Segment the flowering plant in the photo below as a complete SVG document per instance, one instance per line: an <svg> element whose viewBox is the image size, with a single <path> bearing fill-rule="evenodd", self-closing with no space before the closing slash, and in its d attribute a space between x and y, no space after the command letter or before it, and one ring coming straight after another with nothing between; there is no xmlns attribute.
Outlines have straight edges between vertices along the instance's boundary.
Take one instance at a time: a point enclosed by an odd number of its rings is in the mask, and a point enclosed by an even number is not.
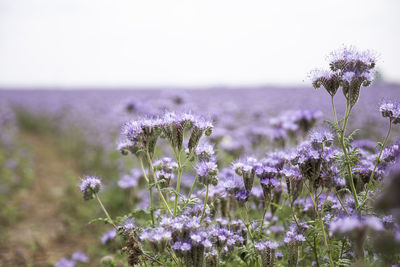
<svg viewBox="0 0 400 267"><path fill-rule="evenodd" d="M398 173L391 171L400 153L399 143L388 146L392 126L400 123L400 103L391 100L383 102L380 107L380 113L390 122L387 135L377 148L364 146L360 140L354 140L357 131L347 134L349 120L363 88L371 84L377 56L369 51L361 52L352 47L345 47L332 53L329 58L330 70L316 70L311 72L312 85L316 88L323 87L330 94L334 120L326 122L330 129L312 127L320 116L318 112L302 111L287 113L270 121L276 131L272 138L277 145L264 156L242 156L227 164L226 159L219 156L217 148L222 146L221 138L212 137L214 127L212 121L190 113L167 112L160 116L143 117L126 123L122 128L121 137L118 148L123 155L133 156L138 166L118 181L121 188L139 187L144 184L147 191L147 205L115 219L110 216L99 197L102 188L100 179L92 176L84 177L80 185L85 200L96 198L107 217L98 219L109 224L114 228L102 237L102 242L106 244L118 236L123 240L122 256L105 256L102 261L105 265L113 266L125 260L131 266L300 266L348 266L354 263L377 265L399 263L400 250L379 249L379 244L385 242L399 249L400 235L399 217L393 211L399 208L399 203L388 198L396 185L399 189ZM344 117L340 120L333 101L341 87L346 103ZM262 145L261 135L254 132L253 145ZM393 187L386 186L385 179L392 181ZM380 238L373 238L376 232L381 233Z"/></svg>

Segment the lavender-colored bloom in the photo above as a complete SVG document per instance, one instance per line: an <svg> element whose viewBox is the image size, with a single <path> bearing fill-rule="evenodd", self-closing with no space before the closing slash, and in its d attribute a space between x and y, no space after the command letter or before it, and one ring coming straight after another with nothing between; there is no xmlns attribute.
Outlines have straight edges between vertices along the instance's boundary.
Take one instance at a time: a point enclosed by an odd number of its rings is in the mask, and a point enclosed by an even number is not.
<svg viewBox="0 0 400 267"><path fill-rule="evenodd" d="M214 148L212 145L208 144L199 144L195 150L195 154L197 155L200 160L209 160L213 157L215 152L214 153Z"/></svg>
<svg viewBox="0 0 400 267"><path fill-rule="evenodd" d="M102 243L105 244L109 242L115 238L117 234L116 230L115 229L111 229L111 230L102 235L101 240Z"/></svg>
<svg viewBox="0 0 400 267"><path fill-rule="evenodd" d="M76 266L76 262L73 260L68 259L64 258L61 258L60 260L55 263L54 267L74 267Z"/></svg>
<svg viewBox="0 0 400 267"><path fill-rule="evenodd" d="M258 251L262 251L267 248L272 249L276 249L278 247L278 243L271 241L260 241L262 242L257 242L255 245L255 246Z"/></svg>
<svg viewBox="0 0 400 267"><path fill-rule="evenodd" d="M187 251L189 251L192 247L192 245L191 244L186 242L182 242L181 247L180 245L180 250L184 252Z"/></svg>
<svg viewBox="0 0 400 267"><path fill-rule="evenodd" d="M313 86L317 89L323 86L331 96L335 95L339 87L340 83L340 76L338 72L336 72L329 70L325 70L317 69L312 71L311 71L310 75L309 75L312 81Z"/></svg>
<svg viewBox="0 0 400 267"><path fill-rule="evenodd" d="M383 117L387 117L395 124L399 124L400 122L400 102L395 101L391 100L386 100L382 102L379 109Z"/></svg>
<svg viewBox="0 0 400 267"><path fill-rule="evenodd" d="M85 263L89 262L89 259L85 253L80 251L79 251L72 253L71 259L77 262L80 262Z"/></svg>
<svg viewBox="0 0 400 267"><path fill-rule="evenodd" d="M243 180L238 176L236 174L233 170L229 168L224 168L220 173L221 183L222 185L228 193L232 194L236 194L240 189L244 188Z"/></svg>
<svg viewBox="0 0 400 267"><path fill-rule="evenodd" d="M85 200L89 200L93 198L94 198L94 194L96 194L100 191L101 187L102 186L101 181L98 177L92 176L86 176L82 178L81 179L81 184L79 184L80 189L83 194L84 201Z"/></svg>
<svg viewBox="0 0 400 267"><path fill-rule="evenodd" d="M135 222L133 218L129 218L127 219L123 222L122 226L124 230L129 230L135 228L136 226Z"/></svg>
<svg viewBox="0 0 400 267"><path fill-rule="evenodd" d="M351 234L355 231L363 231L368 228L376 231L380 231L384 230L383 224L379 218L372 216L363 217L351 216L347 216L333 221L330 225L330 230L331 234L339 233L342 234Z"/></svg>
<svg viewBox="0 0 400 267"><path fill-rule="evenodd" d="M303 233L308 227L306 224L302 223L298 224L300 225L294 224L292 224L289 229L286 233L284 240L285 243L292 243L299 244L302 242L306 241L305 237L304 237ZM300 228L298 227L299 225L300 227Z"/></svg>
<svg viewBox="0 0 400 267"><path fill-rule="evenodd" d="M139 180L142 176L143 175L141 170L136 168L135 168L133 169L132 169L130 174L123 175L121 179L118 182L118 186L125 189L128 188L130 188L138 186L139 182Z"/></svg>
<svg viewBox="0 0 400 267"><path fill-rule="evenodd" d="M311 143L312 144L318 147L320 147L323 143L327 145L328 147L333 141L334 137L331 131L321 128L319 129L313 130L309 135L308 139Z"/></svg>
<svg viewBox="0 0 400 267"><path fill-rule="evenodd" d="M259 165L258 161L256 158L252 157L247 157L246 159L237 161L232 164L233 169L234 169L237 174L242 176L244 185L247 191L250 192L253 186L256 170L256 169Z"/></svg>
<svg viewBox="0 0 400 267"><path fill-rule="evenodd" d="M243 203L247 201L250 195L250 193L245 189L243 189L241 190L234 195L235 199L239 201L241 203Z"/></svg>
<svg viewBox="0 0 400 267"><path fill-rule="evenodd" d="M211 161L202 161L198 163L197 163L195 167L196 172L199 178L199 182L203 183L204 184L211 184L215 185L219 182L217 177L218 173L218 168L216 163Z"/></svg>

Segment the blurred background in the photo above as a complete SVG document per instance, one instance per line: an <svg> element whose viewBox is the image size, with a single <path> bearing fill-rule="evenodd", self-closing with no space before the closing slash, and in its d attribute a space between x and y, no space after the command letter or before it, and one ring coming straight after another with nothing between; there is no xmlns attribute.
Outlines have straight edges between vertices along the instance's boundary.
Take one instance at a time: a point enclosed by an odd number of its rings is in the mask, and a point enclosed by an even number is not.
<svg viewBox="0 0 400 267"><path fill-rule="evenodd" d="M324 56L344 44L377 51L380 56L379 68L384 79L390 82L399 82L400 70L397 65L400 60L399 47L400 4L397 0L323 1L314 0L294 1L254 1L248 2L232 0L212 1L140 1L40 0L36 1L22 0L0 0L0 87L46 88L163 87L255 86L276 84L283 85L302 85L308 71L324 64Z"/></svg>
<svg viewBox="0 0 400 267"><path fill-rule="evenodd" d="M98 266L99 258L119 248L117 243L102 242L110 228L99 223L88 225L89 220L103 215L94 202L84 202L77 186L82 175L93 174L101 176L106 186L102 196L112 216L117 216L146 203L135 188L121 185L136 163L132 158L122 157L116 148L120 127L125 121L142 116L151 116L166 111L190 111L210 118L215 122L214 142L219 142L218 154L228 162L244 155L262 155L268 149L281 149L287 146L289 136L303 137L306 133L292 132L279 123L288 120L294 123L299 117L310 116L321 126L324 119L332 119L329 95L322 89L314 91L307 76L311 69L327 66L326 57L330 51L349 45L376 51L378 59L374 85L362 89L359 102L353 111L351 129L362 128L359 139L368 138L376 142L386 129L386 122L379 113L379 102L386 98L400 99L400 31L400 2L396 0L324 1L315 0L293 1L176 1L35 0L0 0L0 266L52 266L63 257L69 258L75 252L84 252L90 260L81 266ZM339 93L335 99L339 115L344 115L344 97ZM393 129L393 139L400 134L399 129Z"/></svg>

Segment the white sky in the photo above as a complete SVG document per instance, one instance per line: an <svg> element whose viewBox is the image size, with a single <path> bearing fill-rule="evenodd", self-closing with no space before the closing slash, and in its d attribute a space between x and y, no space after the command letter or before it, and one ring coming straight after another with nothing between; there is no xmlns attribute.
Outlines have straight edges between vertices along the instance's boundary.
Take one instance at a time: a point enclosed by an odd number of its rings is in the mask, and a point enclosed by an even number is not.
<svg viewBox="0 0 400 267"><path fill-rule="evenodd" d="M352 44L364 49L375 49L380 55L379 67L388 81L400 82L400 0L284 0L264 1L206 0L191 1L187 0L109 0L0 0L0 86L52 86L71 87L144 86L148 87L167 86L248 86L266 84L303 84L309 69L324 66L326 54L344 44Z"/></svg>

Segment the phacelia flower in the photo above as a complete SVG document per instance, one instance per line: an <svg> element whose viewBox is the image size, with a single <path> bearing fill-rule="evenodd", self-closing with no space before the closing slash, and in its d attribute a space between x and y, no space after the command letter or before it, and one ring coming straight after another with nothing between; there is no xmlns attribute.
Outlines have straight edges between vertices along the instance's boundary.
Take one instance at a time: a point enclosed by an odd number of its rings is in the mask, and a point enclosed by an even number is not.
<svg viewBox="0 0 400 267"><path fill-rule="evenodd" d="M379 109L383 117L385 117L389 118L392 122L394 124L400 124L400 102L388 100L387 100L383 102L382 102Z"/></svg>
<svg viewBox="0 0 400 267"><path fill-rule="evenodd" d="M218 172L218 168L216 163L211 161L207 162L208 161L200 161L195 167L196 172L199 178L199 182L203 183L204 184L210 184L217 185L218 181L218 176L217 178Z"/></svg>
<svg viewBox="0 0 400 267"><path fill-rule="evenodd" d="M117 233L115 229L111 229L111 230L102 235L101 240L102 244L106 244L112 240L116 237Z"/></svg>
<svg viewBox="0 0 400 267"><path fill-rule="evenodd" d="M349 47L344 47L331 53L329 57L331 70L340 73L341 77L341 81L340 83L343 89L343 93L352 106L356 103L359 97L360 86L368 86L372 83L373 77L373 71L376 61L376 55L370 51L358 51L354 46L347 46Z"/></svg>
<svg viewBox="0 0 400 267"><path fill-rule="evenodd" d="M55 263L54 267L74 267L76 266L76 262L74 260L63 258L60 259L60 260Z"/></svg>
<svg viewBox="0 0 400 267"><path fill-rule="evenodd" d="M101 187L102 186L101 181L98 177L92 176L86 176L82 178L81 179L81 184L79 184L80 190L82 191L84 200L89 200L94 198L94 194L96 194L100 191Z"/></svg>
<svg viewBox="0 0 400 267"><path fill-rule="evenodd" d="M121 179L117 183L119 187L124 189L128 188L132 188L138 186L140 178L144 175L143 174L141 170L137 168L133 168L135 169L132 169L130 174L127 174L123 175Z"/></svg>
<svg viewBox="0 0 400 267"><path fill-rule="evenodd" d="M314 70L310 73L310 77L312 81L312 85L317 89L323 86L331 96L335 95L340 85L340 76L338 72L335 72L330 70L326 70L317 69L315 70Z"/></svg>
<svg viewBox="0 0 400 267"><path fill-rule="evenodd" d="M85 263L89 262L89 259L85 253L80 251L79 251L72 253L71 259L77 262L80 262Z"/></svg>
<svg viewBox="0 0 400 267"><path fill-rule="evenodd" d="M201 160L207 160L207 161L211 159L214 155L214 148L212 145L208 144L201 144L195 149L195 153L197 157Z"/></svg>
<svg viewBox="0 0 400 267"><path fill-rule="evenodd" d="M275 266L275 261L276 255L275 257L276 251L277 246L278 248L278 243L270 241L262 241L255 244L257 251L260 255L262 260L262 266L271 267Z"/></svg>

